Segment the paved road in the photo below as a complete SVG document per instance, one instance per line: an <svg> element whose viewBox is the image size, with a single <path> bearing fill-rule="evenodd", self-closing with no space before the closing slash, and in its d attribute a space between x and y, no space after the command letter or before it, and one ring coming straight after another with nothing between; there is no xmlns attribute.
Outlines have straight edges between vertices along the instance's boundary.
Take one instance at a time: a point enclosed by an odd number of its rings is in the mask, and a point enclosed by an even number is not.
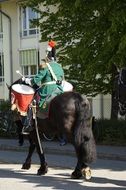
<svg viewBox="0 0 126 190"><path fill-rule="evenodd" d="M126 147L118 146L109 146L97 145L97 150L98 158L105 159L111 159L115 160L126 161ZM52 142L46 141L45 140L42 144L44 148L45 153L47 153L67 155L75 156L75 152L73 147L72 145L68 143L67 145L63 146L59 146L59 142L51 141ZM0 150L25 151L27 151L29 146L29 143L26 139L23 146L22 147L18 146L18 140L14 139L0 139Z"/></svg>
<svg viewBox="0 0 126 190"><path fill-rule="evenodd" d="M106 160L98 159L97 162L91 165L92 171L92 180L89 182L84 181L83 179L75 180L70 179L70 175L75 167L76 161L76 157L61 155L46 154L46 158L49 166L49 172L44 176L37 176L36 174L39 167L39 160L36 152L33 157L33 164L30 170L26 171L21 169L22 164L26 156L26 152L6 151L0 151L0 190L8 190L12 189L17 190L47 190L45 189L52 190L81 190L121 190L126 189L126 162L124 161Z"/></svg>

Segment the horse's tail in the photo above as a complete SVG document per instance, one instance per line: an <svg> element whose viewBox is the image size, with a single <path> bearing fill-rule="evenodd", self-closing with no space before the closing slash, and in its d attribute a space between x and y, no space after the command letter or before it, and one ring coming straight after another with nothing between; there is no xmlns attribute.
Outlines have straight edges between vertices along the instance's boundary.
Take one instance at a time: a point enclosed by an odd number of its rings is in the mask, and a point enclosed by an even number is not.
<svg viewBox="0 0 126 190"><path fill-rule="evenodd" d="M80 96L79 95L75 103L76 115L75 129L74 134L74 143L77 155L83 162L84 163L90 163L96 160L96 147L94 138L92 130L91 114L90 109L90 104L86 97Z"/></svg>

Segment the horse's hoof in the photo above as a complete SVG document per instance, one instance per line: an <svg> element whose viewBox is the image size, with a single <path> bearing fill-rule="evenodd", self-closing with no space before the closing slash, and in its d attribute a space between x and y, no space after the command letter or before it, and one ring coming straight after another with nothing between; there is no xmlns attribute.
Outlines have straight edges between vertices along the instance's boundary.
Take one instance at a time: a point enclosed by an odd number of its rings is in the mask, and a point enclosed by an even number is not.
<svg viewBox="0 0 126 190"><path fill-rule="evenodd" d="M71 177L73 179L80 179L82 177L82 173L80 171L74 170L76 171L72 172Z"/></svg>
<svg viewBox="0 0 126 190"><path fill-rule="evenodd" d="M41 166L38 170L37 175L45 175L48 171L48 167L47 163L45 163L42 165Z"/></svg>
<svg viewBox="0 0 126 190"><path fill-rule="evenodd" d="M30 169L31 165L31 163L25 163L23 164L21 169L26 169L26 170Z"/></svg>
<svg viewBox="0 0 126 190"><path fill-rule="evenodd" d="M82 170L82 175L84 176L85 180L90 180L91 178L91 169L88 167L84 168Z"/></svg>

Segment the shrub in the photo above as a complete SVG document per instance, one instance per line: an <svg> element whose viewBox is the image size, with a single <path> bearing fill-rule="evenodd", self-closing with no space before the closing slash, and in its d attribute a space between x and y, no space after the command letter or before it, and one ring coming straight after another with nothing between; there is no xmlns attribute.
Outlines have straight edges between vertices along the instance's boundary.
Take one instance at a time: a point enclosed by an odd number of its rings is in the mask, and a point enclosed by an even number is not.
<svg viewBox="0 0 126 190"><path fill-rule="evenodd" d="M126 145L126 121L124 120L115 120L103 119L105 120L101 119L97 119L99 120L96 120L95 125L93 128L93 131L95 139L97 144L114 145Z"/></svg>
<svg viewBox="0 0 126 190"><path fill-rule="evenodd" d="M0 104L0 112L4 112L9 110L10 108L10 101L6 100L8 101L1 101Z"/></svg>
<svg viewBox="0 0 126 190"><path fill-rule="evenodd" d="M1 101L0 104L0 137L6 137L4 138L8 137L6 138L11 137L15 137L16 135L16 126L14 124L14 114L11 112L10 107L10 102L8 101Z"/></svg>

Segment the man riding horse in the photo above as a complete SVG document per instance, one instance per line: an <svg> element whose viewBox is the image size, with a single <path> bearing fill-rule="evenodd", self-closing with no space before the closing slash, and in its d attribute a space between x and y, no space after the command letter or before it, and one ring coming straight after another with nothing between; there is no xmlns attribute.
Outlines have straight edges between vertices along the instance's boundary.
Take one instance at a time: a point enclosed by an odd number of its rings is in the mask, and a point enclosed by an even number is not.
<svg viewBox="0 0 126 190"><path fill-rule="evenodd" d="M38 106L37 113L37 117L39 117L43 119L48 117L48 114L50 102L54 97L62 93L63 93L63 89L62 82L64 79L64 72L62 66L56 62L56 52L55 45L56 47L56 42L51 40L48 44L48 46L46 52L46 58L42 60L42 62L39 66L39 72L35 75L33 79L29 78L23 78L24 82L29 85L32 86L33 86L33 88L39 84L41 86L39 86L36 94L37 106ZM29 108L27 115L28 116L22 116L22 122L24 126L22 132L25 134L29 132L30 129L31 131L31 126L28 120L31 117L30 110Z"/></svg>
<svg viewBox="0 0 126 190"><path fill-rule="evenodd" d="M72 88L68 91L64 93L64 87L62 86L63 82L62 81L64 77L64 73L61 66L55 61L55 56L52 51L55 46L50 46L49 42L50 49L47 53L47 56L44 62L45 67L41 67L39 73L32 79L25 79L25 83L31 84L33 86L39 82L41 82L40 86L35 94L33 98L37 97L38 102L39 112L37 109L37 117L34 117L34 112L31 112L30 105L33 110L34 106L33 101L28 106L27 115L21 117L27 118L31 118L28 116L32 115L31 120L32 131L31 129L28 136L30 144L28 154L24 163L22 166L22 169L29 169L31 166L31 160L33 153L36 147L38 155L40 159L40 167L37 173L39 175L44 175L48 172L48 167L44 153L43 147L41 145L40 139L38 133L39 132L42 134L46 132L50 134L54 134L58 136L60 134L65 134L67 138L73 145L75 149L77 160L76 166L74 170L71 175L72 178L77 179L83 176L87 179L91 179L91 171L89 166L88 168L88 164L96 160L96 147L94 138L92 130L91 115L90 104L87 98L79 93L71 90ZM30 92L34 94L30 87L22 84L22 79L21 82L17 80L17 85L13 83L9 89L13 92L15 85L23 90L28 88ZM43 116L43 110L46 111L48 107L49 104L49 114ZM16 89L17 92L22 95L22 90L19 93L19 89ZM24 124L27 119L23 122L19 123L24 125ZM17 103L20 103L20 97L17 101ZM48 100L51 101L48 105ZM37 96L38 93L39 99ZM19 105L22 106L22 104Z"/></svg>

